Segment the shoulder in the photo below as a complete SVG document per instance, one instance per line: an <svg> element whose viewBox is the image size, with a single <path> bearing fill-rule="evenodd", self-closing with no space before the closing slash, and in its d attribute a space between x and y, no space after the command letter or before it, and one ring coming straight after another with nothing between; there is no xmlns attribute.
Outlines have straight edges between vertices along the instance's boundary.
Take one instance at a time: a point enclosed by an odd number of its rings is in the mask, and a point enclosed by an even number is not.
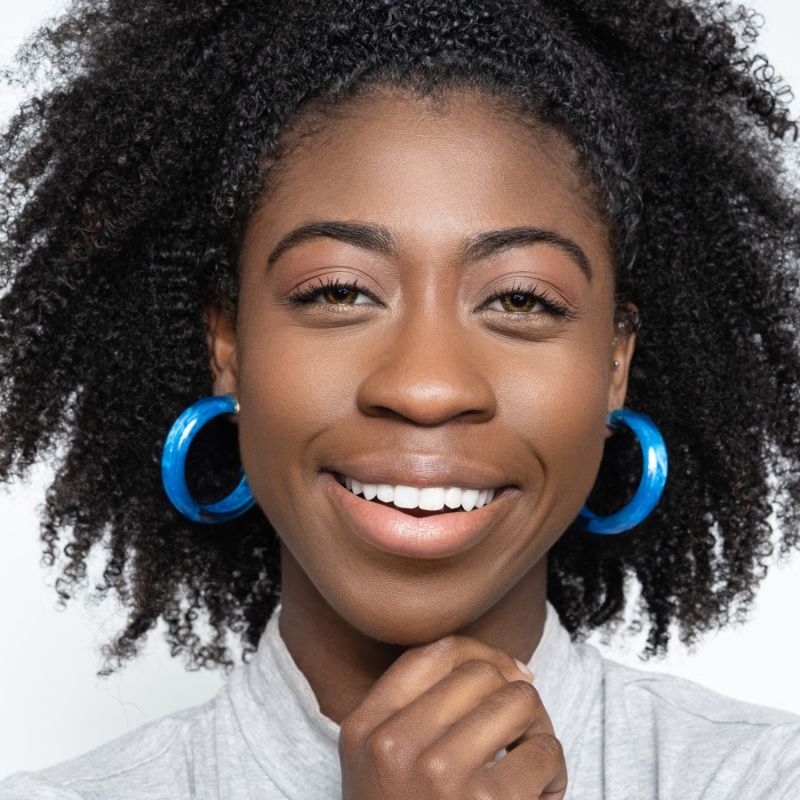
<svg viewBox="0 0 800 800"><path fill-rule="evenodd" d="M110 797L121 800L146 797L150 800L176 800L191 795L190 788L193 782L193 762L203 755L197 752L197 744L203 740L203 730L211 724L215 700L161 718L145 724L82 755L41 770L17 772L0 781L0 800L106 800Z"/></svg>
<svg viewBox="0 0 800 800"><path fill-rule="evenodd" d="M688 792L704 798L739 796L772 799L800 797L800 716L790 712L733 699L687 679L663 673L639 670L602 658L606 703L617 704L630 737L629 748L640 764L645 763L656 783L665 783L678 793Z"/></svg>
<svg viewBox="0 0 800 800"><path fill-rule="evenodd" d="M732 725L761 726L790 723L800 723L800 715L779 709L734 699L688 679L663 672L639 670L603 657L603 668L606 682L609 687L625 695L626 701L640 708L646 707L669 718L684 717L684 723L715 727Z"/></svg>

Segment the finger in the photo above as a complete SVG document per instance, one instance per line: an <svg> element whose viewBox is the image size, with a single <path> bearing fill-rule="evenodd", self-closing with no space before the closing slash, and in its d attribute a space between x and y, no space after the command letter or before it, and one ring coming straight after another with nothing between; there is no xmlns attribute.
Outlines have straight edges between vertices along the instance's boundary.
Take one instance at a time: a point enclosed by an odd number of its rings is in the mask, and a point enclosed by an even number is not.
<svg viewBox="0 0 800 800"><path fill-rule="evenodd" d="M417 751L423 750L431 744L439 740L446 731L473 709L509 682L498 667L491 662L474 659L458 664L451 672L404 707L393 713L380 724L376 730L389 726L398 729L414 731L414 743Z"/></svg>
<svg viewBox="0 0 800 800"><path fill-rule="evenodd" d="M449 635L432 643L407 650L393 663L375 683L360 705L351 715L358 718L360 730L370 730L401 708L406 706L464 662L470 660L485 660L494 663L507 680L527 679L519 669L514 658L504 651L470 637Z"/></svg>
<svg viewBox="0 0 800 800"><path fill-rule="evenodd" d="M495 691L479 705L452 725L424 754L436 757L436 753L447 753L457 772L468 772L493 760L497 752L514 740L519 740L521 745L527 740L542 734L554 736L553 726L536 689L526 682L514 681Z"/></svg>
<svg viewBox="0 0 800 800"><path fill-rule="evenodd" d="M502 797L506 800L563 800L568 785L568 775L562 745L556 737L548 733L539 733L525 740L521 745L488 768L484 768L469 781L473 796Z"/></svg>

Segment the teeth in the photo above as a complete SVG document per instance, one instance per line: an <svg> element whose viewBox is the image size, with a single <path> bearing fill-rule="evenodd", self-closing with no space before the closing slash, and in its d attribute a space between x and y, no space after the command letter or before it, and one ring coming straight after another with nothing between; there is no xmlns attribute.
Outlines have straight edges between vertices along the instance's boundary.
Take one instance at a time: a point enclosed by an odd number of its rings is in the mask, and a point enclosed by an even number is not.
<svg viewBox="0 0 800 800"><path fill-rule="evenodd" d="M453 509L460 508L462 496L462 490L456 487L451 487L446 490L444 501L448 508Z"/></svg>
<svg viewBox="0 0 800 800"><path fill-rule="evenodd" d="M420 508L424 510L441 510L446 506L450 509L462 508L467 511L482 507L494 499L494 489L463 489L459 487L427 487L422 489L400 485L373 484L363 483L344 475L344 486L357 495L362 495L368 500L377 499L384 502L391 503L400 508Z"/></svg>
<svg viewBox="0 0 800 800"><path fill-rule="evenodd" d="M420 492L417 488L404 486L396 486L394 489L394 497L393 502L397 507L404 508L415 508L419 506L419 496Z"/></svg>
<svg viewBox="0 0 800 800"><path fill-rule="evenodd" d="M462 490L462 498L461 505L466 511L470 511L476 506L479 496L480 490Z"/></svg>
<svg viewBox="0 0 800 800"><path fill-rule="evenodd" d="M445 497L446 493L444 489L440 488L427 487L419 491L419 508L426 510L440 510L444 507Z"/></svg>

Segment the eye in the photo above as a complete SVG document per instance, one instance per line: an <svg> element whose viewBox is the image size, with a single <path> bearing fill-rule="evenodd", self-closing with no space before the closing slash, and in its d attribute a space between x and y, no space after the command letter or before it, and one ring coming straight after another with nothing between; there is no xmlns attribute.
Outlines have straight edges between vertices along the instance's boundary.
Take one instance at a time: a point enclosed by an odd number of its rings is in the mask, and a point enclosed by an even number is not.
<svg viewBox="0 0 800 800"><path fill-rule="evenodd" d="M337 305L341 306L369 304L378 302L374 295L357 282L343 282L338 279L319 279L317 283L294 293L288 298L292 304L304 305L318 304L323 305ZM357 299L359 295L368 299Z"/></svg>
<svg viewBox="0 0 800 800"><path fill-rule="evenodd" d="M513 287L499 290L490 296L481 307L489 310L517 316L537 316L543 313L554 317L573 319L576 315L574 311L563 302L554 297L545 290L533 285L514 285Z"/></svg>
<svg viewBox="0 0 800 800"><path fill-rule="evenodd" d="M544 314L557 318L572 319L576 317L575 312L568 306L541 288L531 285L514 285L513 287L499 290L490 296L481 307L487 310L500 312L509 316L529 317ZM376 297L367 289L356 281L344 282L338 279L322 278L310 286L293 293L287 300L292 304L303 306L317 305L332 306L344 306L380 304Z"/></svg>

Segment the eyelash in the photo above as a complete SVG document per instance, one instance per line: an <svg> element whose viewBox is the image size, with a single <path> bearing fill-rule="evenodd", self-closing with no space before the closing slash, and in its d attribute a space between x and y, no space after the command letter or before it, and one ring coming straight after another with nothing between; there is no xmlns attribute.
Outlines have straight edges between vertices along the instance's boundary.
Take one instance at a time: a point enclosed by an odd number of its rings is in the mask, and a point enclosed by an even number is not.
<svg viewBox="0 0 800 800"><path fill-rule="evenodd" d="M487 305L506 296L518 294L527 295L543 305L548 313L553 316L571 320L576 317L575 312L568 306L534 284L514 284L511 288L498 290L485 301L484 305ZM515 312L503 311L505 313L515 316L521 315Z"/></svg>
<svg viewBox="0 0 800 800"><path fill-rule="evenodd" d="M515 294L528 295L545 307L547 313L555 317L571 320L576 317L575 312L568 306L532 284L528 285L516 284L510 288L498 290L485 301L483 305L487 305L506 296ZM294 292L288 299L290 304L299 305L310 305L318 295L329 289L355 291L365 295L374 301L379 302L375 296L356 281L348 282L343 282L338 279L321 279L318 283L306 289ZM525 316L531 312L500 311L511 316ZM329 304L330 305L358 305L353 303Z"/></svg>

